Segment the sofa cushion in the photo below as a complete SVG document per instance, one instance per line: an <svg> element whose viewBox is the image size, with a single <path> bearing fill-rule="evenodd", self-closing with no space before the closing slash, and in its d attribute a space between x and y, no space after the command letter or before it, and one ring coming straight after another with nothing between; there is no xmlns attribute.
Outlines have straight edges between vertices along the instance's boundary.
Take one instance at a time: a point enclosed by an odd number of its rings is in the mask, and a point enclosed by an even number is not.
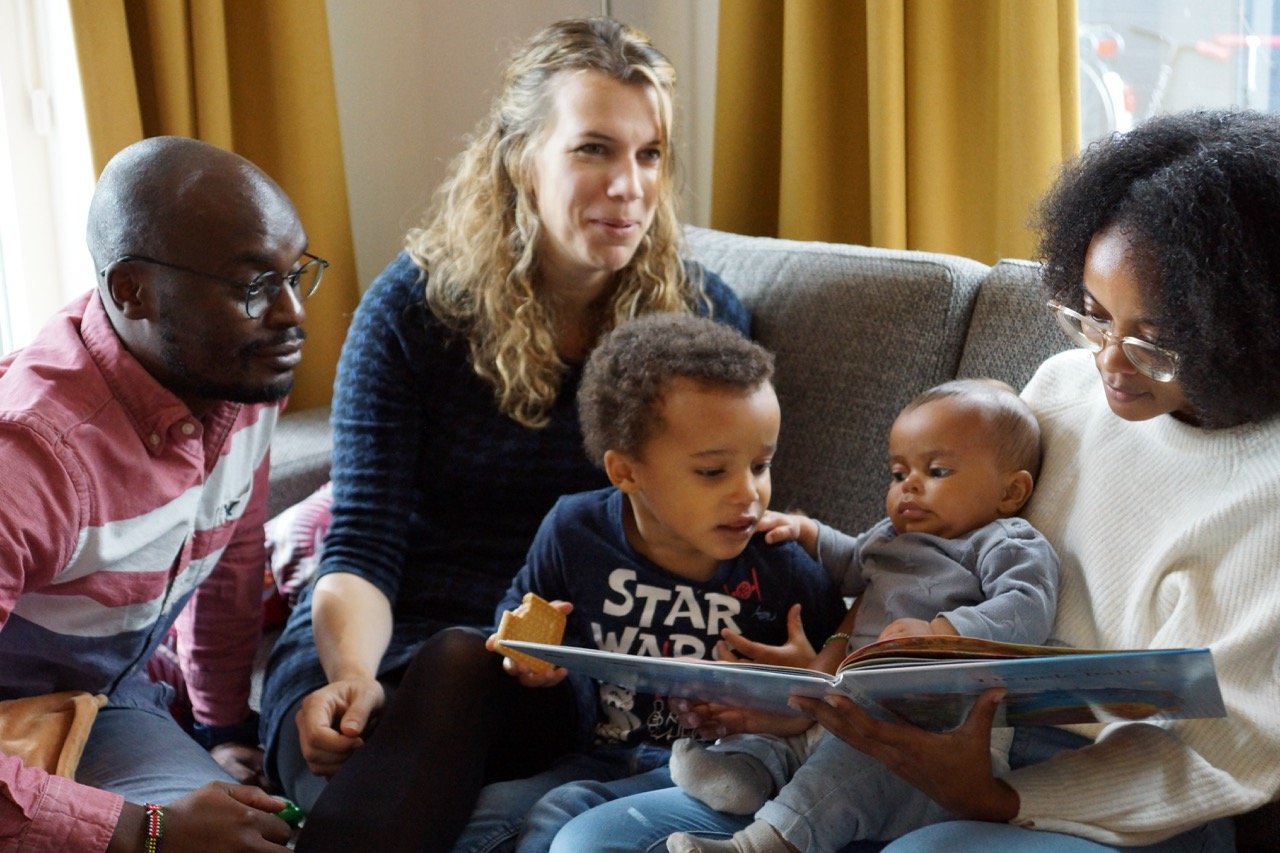
<svg viewBox="0 0 1280 853"><path fill-rule="evenodd" d="M285 413L278 423L271 447L270 478L270 492L268 498L268 518L272 518L310 495L328 480L332 445L328 406Z"/></svg>
<svg viewBox="0 0 1280 853"><path fill-rule="evenodd" d="M1038 264L1019 260L1002 260L995 265L980 287L957 372L960 377L988 377L1002 379L1020 390L1043 360L1072 346L1045 305L1046 300L1040 287Z"/></svg>
<svg viewBox="0 0 1280 853"><path fill-rule="evenodd" d="M921 390L954 377L978 286L989 268L971 259L937 254L743 236L689 227L685 232L694 257L726 280L753 313L753 336L776 355L776 385L784 416L774 471L774 508L801 510L849 532L865 529L884 515L883 498L887 481L887 432L898 409Z"/></svg>

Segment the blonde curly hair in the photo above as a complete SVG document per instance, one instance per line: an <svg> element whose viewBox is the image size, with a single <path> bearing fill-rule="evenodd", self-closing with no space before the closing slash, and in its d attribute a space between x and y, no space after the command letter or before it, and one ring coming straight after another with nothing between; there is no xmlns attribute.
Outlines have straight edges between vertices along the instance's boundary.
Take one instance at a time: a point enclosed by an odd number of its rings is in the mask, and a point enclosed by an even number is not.
<svg viewBox="0 0 1280 853"><path fill-rule="evenodd" d="M536 252L541 226L533 196L533 159L549 113L555 78L565 71L593 70L630 85L650 86L657 96L663 149L653 222L627 266L619 271L606 303L599 307L597 334L603 334L624 320L653 311L690 311L703 295L702 282L688 271L680 258L680 235L675 206L675 164L671 145L675 72L669 61L637 30L608 18L562 20L541 31L516 53L506 70L502 91L437 192L424 226L410 231L405 244L412 259L428 274L424 298L436 317L468 340L474 372L494 387L499 411L527 427L545 426L568 367L556 351L554 306L538 286Z"/></svg>

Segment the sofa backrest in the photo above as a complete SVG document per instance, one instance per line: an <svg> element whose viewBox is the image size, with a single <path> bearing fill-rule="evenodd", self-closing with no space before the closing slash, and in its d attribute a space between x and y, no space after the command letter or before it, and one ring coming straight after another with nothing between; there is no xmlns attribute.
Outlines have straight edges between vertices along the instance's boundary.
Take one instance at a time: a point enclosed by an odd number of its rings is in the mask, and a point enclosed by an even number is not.
<svg viewBox="0 0 1280 853"><path fill-rule="evenodd" d="M862 531L883 516L888 430L901 407L920 391L957 376L993 376L1020 388L1042 359L1068 345L1042 303L1034 263L1002 262L993 268L959 256L745 236L690 227L685 232L692 256L723 277L753 313L753 335L776 355L776 384L784 418L774 469L774 508L803 511L847 531Z"/></svg>
<svg viewBox="0 0 1280 853"><path fill-rule="evenodd" d="M990 377L1000 379L1019 389L1023 388L1043 359L1073 346L1057 325L1046 305L1046 298L1039 284L1039 265L1025 260L1000 260L990 271L980 285L956 376L961 377Z"/></svg>

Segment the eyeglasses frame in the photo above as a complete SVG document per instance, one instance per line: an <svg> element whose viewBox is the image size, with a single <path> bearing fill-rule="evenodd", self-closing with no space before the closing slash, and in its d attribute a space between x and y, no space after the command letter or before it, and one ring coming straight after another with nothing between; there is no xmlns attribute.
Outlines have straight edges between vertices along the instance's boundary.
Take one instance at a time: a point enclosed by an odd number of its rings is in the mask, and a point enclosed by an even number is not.
<svg viewBox="0 0 1280 853"><path fill-rule="evenodd" d="M1172 382L1176 377L1180 359L1177 352L1134 336L1119 336L1096 321L1055 300L1050 300L1046 304L1059 320L1059 325L1071 340L1083 348L1093 353L1101 353L1110 343L1120 347L1126 358L1134 368L1152 380L1159 382ZM1168 375L1156 375L1133 358L1128 347L1134 347L1140 350L1153 352L1169 360L1172 366ZM1063 325L1063 316L1073 318L1082 326L1095 331L1104 342L1099 344L1086 338L1078 338Z"/></svg>
<svg viewBox="0 0 1280 853"><path fill-rule="evenodd" d="M318 290L325 270L329 267L329 261L304 251L300 256L309 260L297 269L284 274L271 270L260 273L247 282L240 281L171 263L141 254L124 254L98 271L99 277L105 275L110 266L120 263L137 262L147 263L215 281L241 291L243 296L242 307L247 319L258 319L262 314L255 315L250 308L251 301L259 295L253 288L266 288L267 300L263 303L264 308L274 304L287 285L301 305ZM319 268L314 283L305 295L296 289L302 272L318 264ZM264 284L259 280L271 276L279 277L282 281L277 285ZM274 294L269 288L276 287Z"/></svg>

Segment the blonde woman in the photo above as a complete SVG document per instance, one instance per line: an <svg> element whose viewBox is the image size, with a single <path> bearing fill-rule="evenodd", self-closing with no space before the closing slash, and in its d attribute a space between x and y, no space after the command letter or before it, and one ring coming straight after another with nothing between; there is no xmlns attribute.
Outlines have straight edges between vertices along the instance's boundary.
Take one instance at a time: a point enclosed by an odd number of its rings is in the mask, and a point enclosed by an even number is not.
<svg viewBox="0 0 1280 853"><path fill-rule="evenodd" d="M682 259L676 215L672 134L673 68L642 34L610 19L553 23L524 46L508 66L502 92L441 188L424 227L408 234L407 249L374 281L355 316L340 363L334 398L333 517L316 583L302 596L272 657L263 699L268 770L311 814L298 849L448 849L486 781L534 772L572 744L580 728L571 689L524 691L502 674L498 657L483 650L484 633L541 520L559 495L607 485L583 452L574 403L583 361L602 334L629 317L660 310L708 314L747 333L748 314L721 280Z"/></svg>

